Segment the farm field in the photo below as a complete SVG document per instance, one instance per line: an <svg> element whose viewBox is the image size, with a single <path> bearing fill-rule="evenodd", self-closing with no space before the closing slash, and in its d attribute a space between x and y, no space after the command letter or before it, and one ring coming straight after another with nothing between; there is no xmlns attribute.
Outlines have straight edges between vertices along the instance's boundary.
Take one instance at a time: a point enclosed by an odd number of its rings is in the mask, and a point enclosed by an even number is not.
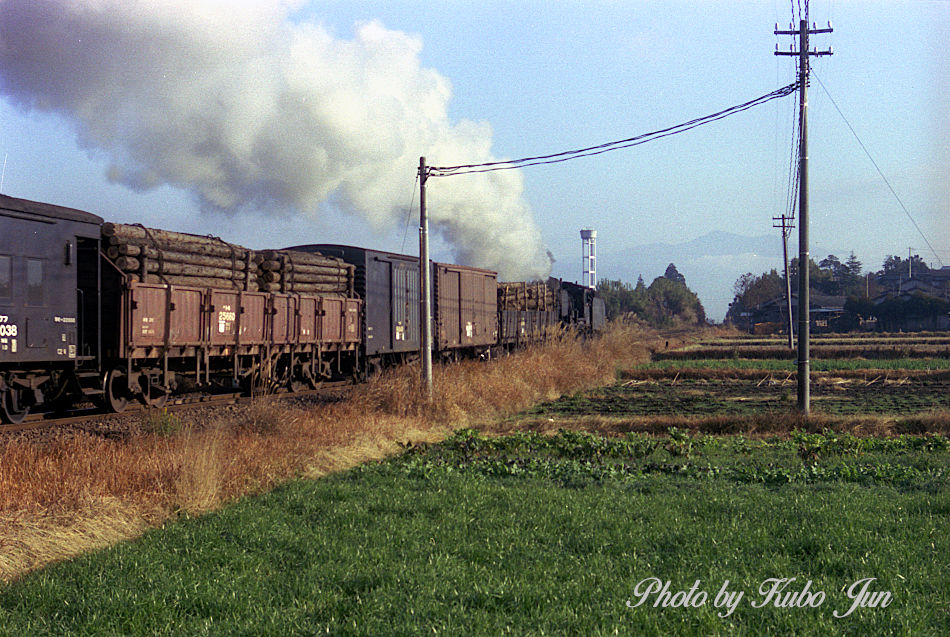
<svg viewBox="0 0 950 637"><path fill-rule="evenodd" d="M950 633L950 437L946 358L920 357L813 360L813 417L805 421L794 413L795 377L790 361L732 357L751 337L717 338L698 343L723 342L722 356L625 364L612 385L578 391L458 432L440 443L403 443L402 453L315 481L299 481L195 519L187 515L134 541L43 569L0 587L0 634L592 634L811 634L940 635ZM639 603L637 594L653 578L669 585L670 594L694 587L709 599L688 608ZM822 591L822 603L777 606L758 592L770 578L794 578L783 591ZM861 581L880 593L875 604L846 613ZM722 586L745 595L730 613L713 603ZM891 337L885 347L930 348ZM778 340L752 346L781 348Z"/></svg>
<svg viewBox="0 0 950 637"><path fill-rule="evenodd" d="M441 444L415 446L391 460L370 464L314 482L298 482L201 518L186 519L127 544L40 571L0 591L0 634L423 634L811 634L940 635L950 629L946 592L950 582L945 560L950 551L950 441L944 436L906 437L884 441L806 433L791 439L753 440L743 436L690 438L676 433L666 440L638 434L610 438L569 431L551 437L528 433L490 439L465 430ZM698 585L710 598L699 607L654 607L654 597L637 606L637 584L652 577L671 582L672 592ZM777 607L757 592L763 580L796 577L788 590L824 592L824 602L813 607ZM873 590L891 595L888 606L859 608L842 618L852 604L846 589L863 578L874 578ZM732 612L715 607L713 597L728 580L728 589L746 593Z"/></svg>

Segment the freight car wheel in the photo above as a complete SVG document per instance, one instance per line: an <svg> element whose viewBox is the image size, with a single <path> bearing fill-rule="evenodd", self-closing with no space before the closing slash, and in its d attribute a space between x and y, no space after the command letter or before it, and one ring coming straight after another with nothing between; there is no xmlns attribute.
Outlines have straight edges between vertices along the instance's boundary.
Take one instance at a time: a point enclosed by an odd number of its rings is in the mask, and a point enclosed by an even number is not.
<svg viewBox="0 0 950 637"><path fill-rule="evenodd" d="M163 388L154 384L150 384L147 391L147 395L144 395L144 401L147 406L158 408L164 407L168 401L168 392Z"/></svg>
<svg viewBox="0 0 950 637"><path fill-rule="evenodd" d="M29 411L29 406L22 403L21 396L22 392L16 390L8 387L0 397L0 412L3 422L10 424L21 424L26 417Z"/></svg>
<svg viewBox="0 0 950 637"><path fill-rule="evenodd" d="M147 406L157 408L162 408L167 404L168 398L168 391L163 387L151 381L147 375L141 375L140 380L141 391L140 396L141 402Z"/></svg>
<svg viewBox="0 0 950 637"><path fill-rule="evenodd" d="M128 384L128 378L125 370L117 367L107 374L105 384L105 391L106 407L111 411L118 413L124 411L128 405L131 395Z"/></svg>

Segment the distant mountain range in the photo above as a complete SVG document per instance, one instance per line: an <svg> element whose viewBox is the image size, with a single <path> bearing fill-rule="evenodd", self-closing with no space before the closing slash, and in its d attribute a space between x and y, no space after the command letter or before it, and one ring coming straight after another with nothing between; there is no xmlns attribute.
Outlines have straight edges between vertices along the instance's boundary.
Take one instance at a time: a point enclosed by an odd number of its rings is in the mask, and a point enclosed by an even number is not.
<svg viewBox="0 0 950 637"><path fill-rule="evenodd" d="M634 284L641 275L646 285L663 274L670 263L674 263L680 273L685 276L687 285L700 297L709 318L717 322L723 320L729 304L733 299L733 284L743 273L750 272L757 275L774 268L781 273L783 267L781 238L778 231L773 235L747 236L727 232L715 231L686 242L677 244L655 243L617 249L611 247L617 240L601 232L597 260L597 274L599 279L617 279ZM819 245L811 245L810 250L813 259L819 260L830 254L843 254ZM797 237L793 236L789 242L789 259L797 257ZM565 278L580 278L561 274Z"/></svg>

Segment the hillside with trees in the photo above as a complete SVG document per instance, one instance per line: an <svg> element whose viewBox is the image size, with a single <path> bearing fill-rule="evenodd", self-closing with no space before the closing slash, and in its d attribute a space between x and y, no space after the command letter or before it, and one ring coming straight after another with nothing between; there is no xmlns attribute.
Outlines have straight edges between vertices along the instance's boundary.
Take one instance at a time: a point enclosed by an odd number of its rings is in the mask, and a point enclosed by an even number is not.
<svg viewBox="0 0 950 637"><path fill-rule="evenodd" d="M653 326L660 327L667 327L678 324L705 324L706 318L705 311L697 295L688 288L685 278L671 262L663 275L655 279L650 285L646 286L641 275L636 285L631 285L619 280L603 280L598 283L598 292L604 300L608 319L633 316Z"/></svg>

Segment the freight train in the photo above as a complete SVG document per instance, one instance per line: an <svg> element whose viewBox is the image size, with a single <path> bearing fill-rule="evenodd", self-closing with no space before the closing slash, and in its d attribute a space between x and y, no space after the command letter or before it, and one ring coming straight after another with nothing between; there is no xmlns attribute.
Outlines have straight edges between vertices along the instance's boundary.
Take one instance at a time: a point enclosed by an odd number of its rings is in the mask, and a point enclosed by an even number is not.
<svg viewBox="0 0 950 637"><path fill-rule="evenodd" d="M89 400L118 413L134 400L161 407L174 392L188 389L300 390L330 379L364 379L388 366L414 361L420 349L418 257L349 246L314 244L257 252L215 238L105 222L100 216L74 209L0 195L0 416L7 423L20 423L31 410L51 411ZM544 339L556 325L593 333L604 326L604 303L592 289L551 278L544 282L498 283L495 271L443 263L431 263L433 286L433 354L444 360L491 356Z"/></svg>

